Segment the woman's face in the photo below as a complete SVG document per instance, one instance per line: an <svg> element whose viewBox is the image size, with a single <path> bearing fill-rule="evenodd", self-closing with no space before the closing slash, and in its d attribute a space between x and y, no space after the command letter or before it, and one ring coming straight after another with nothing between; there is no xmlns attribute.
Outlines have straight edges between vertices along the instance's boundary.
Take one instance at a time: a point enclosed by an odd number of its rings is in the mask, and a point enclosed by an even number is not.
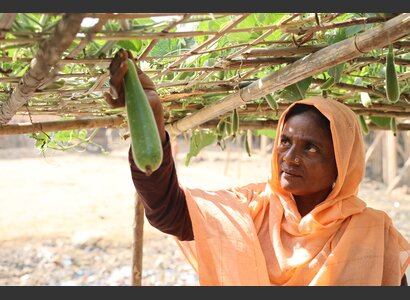
<svg viewBox="0 0 410 300"><path fill-rule="evenodd" d="M308 111L289 117L284 126L280 138L278 149L278 156L279 176L281 187L295 196L309 197L324 200L332 188L332 185L337 176L337 171L331 134L329 128L324 128L315 112Z"/></svg>

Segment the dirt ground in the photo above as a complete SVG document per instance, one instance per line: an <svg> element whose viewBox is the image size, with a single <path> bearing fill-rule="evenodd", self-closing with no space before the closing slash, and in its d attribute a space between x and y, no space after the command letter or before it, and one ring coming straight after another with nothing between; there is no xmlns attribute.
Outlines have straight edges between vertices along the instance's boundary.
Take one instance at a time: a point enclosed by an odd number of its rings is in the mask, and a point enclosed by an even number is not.
<svg viewBox="0 0 410 300"><path fill-rule="evenodd" d="M2 193L0 200L0 285L130 285L133 216L134 212L134 188L131 181L127 159L128 143L120 140L107 155L86 152L78 153L47 152L44 157L35 149L0 150L0 189ZM192 160L188 168L184 164L187 146L181 139L176 161L180 182L186 186L212 189L221 188L265 180L268 173L269 154L254 151L249 158L242 149L228 149L223 152L217 147L209 147ZM144 229L143 285L197 285L197 276L182 256L172 238L154 229L145 220ZM384 210L390 215L402 234L410 240L410 188L406 186L399 187L388 196L385 192L386 187L381 183L365 180L360 188L360 195L370 206Z"/></svg>

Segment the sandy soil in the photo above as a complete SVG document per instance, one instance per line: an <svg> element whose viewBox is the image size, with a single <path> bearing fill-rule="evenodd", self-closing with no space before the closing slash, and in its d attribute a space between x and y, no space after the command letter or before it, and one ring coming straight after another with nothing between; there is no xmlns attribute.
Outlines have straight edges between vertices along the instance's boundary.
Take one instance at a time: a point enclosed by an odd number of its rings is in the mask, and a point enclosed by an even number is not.
<svg viewBox="0 0 410 300"><path fill-rule="evenodd" d="M34 149L0 150L0 187L2 194L0 201L0 285L130 285L132 230L134 207L134 189L130 177L127 159L128 143L121 141L106 155L84 152L59 153L48 152L44 157ZM221 188L265 180L269 166L269 154L254 152L250 158L240 149L227 150L223 152L216 147L210 147L192 160L188 168L184 164L187 147L183 141L179 141L179 152L176 160L180 182L186 186L212 189ZM196 285L197 279L191 268L184 260L172 239L156 230L145 221L144 232L143 285ZM410 240L410 190L405 186L397 189L390 195L385 194L383 184L365 180L361 187L360 195L373 207L386 210L402 233Z"/></svg>

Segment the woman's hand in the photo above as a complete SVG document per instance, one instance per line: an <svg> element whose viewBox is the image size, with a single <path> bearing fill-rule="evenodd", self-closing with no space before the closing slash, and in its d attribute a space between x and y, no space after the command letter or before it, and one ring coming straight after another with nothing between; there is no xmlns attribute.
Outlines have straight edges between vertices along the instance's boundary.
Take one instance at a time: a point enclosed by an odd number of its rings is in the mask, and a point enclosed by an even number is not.
<svg viewBox="0 0 410 300"><path fill-rule="evenodd" d="M105 92L104 96L108 104L113 108L125 107L125 101L124 84L123 80L125 75L128 70L128 66L127 59L129 58L135 61L130 51L121 49L116 54L109 65L110 79L110 92ZM138 76L154 114L162 144L164 144L165 140L164 114L162 104L160 98L157 93L153 81L135 64Z"/></svg>

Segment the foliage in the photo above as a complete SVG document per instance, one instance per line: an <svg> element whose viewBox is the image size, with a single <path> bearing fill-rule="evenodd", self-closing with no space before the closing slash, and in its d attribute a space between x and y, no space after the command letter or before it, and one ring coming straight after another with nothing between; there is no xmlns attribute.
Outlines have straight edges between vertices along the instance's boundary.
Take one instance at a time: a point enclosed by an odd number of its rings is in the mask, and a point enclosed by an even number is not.
<svg viewBox="0 0 410 300"><path fill-rule="evenodd" d="M210 105L221 100L237 89L277 71L292 62L255 65L240 64L248 58L236 54L241 50L295 47L312 46L328 46L355 36L382 22L355 23L322 29L326 25L353 21L358 18L391 18L396 14L358 13L302 13L298 15L287 13L251 13L230 32L217 35L239 16L235 14L221 15L211 13L192 16L175 27L167 28L179 17L160 17L124 19L118 18L109 19L76 57L76 59L100 59L102 63L67 63L60 66L59 77L41 88L30 100L30 108L40 111L44 107L63 107L69 112L58 113L63 117L75 117L77 113L96 115L124 114L124 109L110 109L103 99L102 92L108 89L108 81L99 89L88 93L97 83L97 77L107 72L108 60L121 48L129 50L138 59L151 44L151 50L138 64L153 78L160 95L164 97L180 93L193 93L171 102L164 102L164 107L169 117L168 122L172 122L195 112L198 108ZM384 62L389 48L385 47L365 53L360 57L369 61L351 60L334 66L286 87L264 98L248 103L257 105L269 104L273 111L270 115L260 111L245 116L237 115L238 130L234 135L231 130L233 111L218 117L219 124L213 128L204 130L196 129L191 131L190 144L191 148L187 163L205 147L215 142L224 150L226 141L245 134L240 125L246 122L275 119L279 116L278 105L291 103L306 97L321 95L332 97L350 104L357 104L368 110L377 104L388 105L385 86L386 66ZM23 42L0 43L0 54L6 59L0 60L0 67L5 73L4 77L21 77L26 72L42 41L51 35L62 14L18 13L10 30L5 32L5 38ZM84 136L84 130L76 130L57 133L31 134L40 150L55 149L64 150L76 144L83 146L92 142L89 135ZM404 99L410 99L410 80L407 75L410 56L407 46L396 45L393 49L401 98L393 105L400 106L410 105ZM367 125L371 123L384 128L389 126L393 129L397 127L390 116L372 117L361 118ZM170 38L139 38L119 39L111 38L125 34L132 36L155 34L169 34L178 32L188 33ZM0 105L15 87L16 82L3 80L0 84ZM274 138L274 130L259 130L252 130L255 135L263 134ZM67 55L80 45L80 39L76 39L64 54ZM290 55L279 58L302 59L310 54ZM288 19L288 25L295 21L295 26L272 27ZM92 27L83 26L80 33L85 36ZM274 30L262 40L257 39L270 28ZM197 48L211 39L207 47ZM201 89L208 92L194 94ZM406 36L401 42L410 42ZM250 61L259 57L249 57ZM38 42L29 42L30 38Z"/></svg>
<svg viewBox="0 0 410 300"><path fill-rule="evenodd" d="M79 130L64 130L53 132L43 132L31 134L28 136L36 140L35 147L39 149L43 154L49 149L64 151L71 150L76 150L81 151L85 150L87 146L91 144L97 147L101 150L101 153L106 154L105 149L100 145L92 141L92 139L95 135L99 129L95 129L90 133L85 129L81 129Z"/></svg>

